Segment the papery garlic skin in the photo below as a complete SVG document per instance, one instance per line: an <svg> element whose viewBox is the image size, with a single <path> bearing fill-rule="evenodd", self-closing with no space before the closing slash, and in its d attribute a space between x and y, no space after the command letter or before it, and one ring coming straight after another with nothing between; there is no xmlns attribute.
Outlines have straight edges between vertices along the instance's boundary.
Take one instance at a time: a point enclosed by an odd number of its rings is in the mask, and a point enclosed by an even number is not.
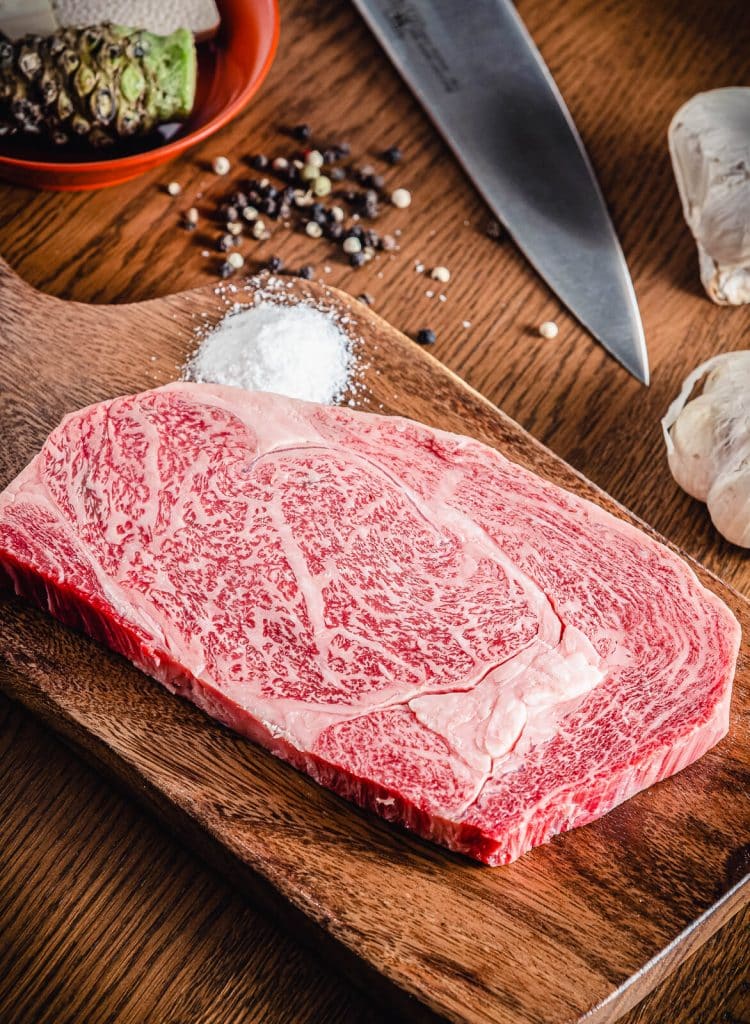
<svg viewBox="0 0 750 1024"><path fill-rule="evenodd" d="M669 148L685 218L697 242L701 280L710 298L720 304L738 305L750 302L750 88L730 87L697 94L680 108L673 118L668 131Z"/></svg>
<svg viewBox="0 0 750 1024"><path fill-rule="evenodd" d="M662 422L670 470L677 483L691 496L706 502L714 525L726 539L742 547L750 547L750 350L720 354L697 367L686 379L679 395L670 406ZM702 394L691 399L692 390L704 378Z"/></svg>

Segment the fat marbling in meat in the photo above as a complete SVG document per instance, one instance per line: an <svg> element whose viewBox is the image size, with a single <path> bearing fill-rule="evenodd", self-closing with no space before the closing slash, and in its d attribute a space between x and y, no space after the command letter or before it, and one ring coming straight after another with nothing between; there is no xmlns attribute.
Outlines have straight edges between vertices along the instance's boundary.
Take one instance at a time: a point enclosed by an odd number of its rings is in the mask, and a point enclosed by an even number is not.
<svg viewBox="0 0 750 1024"><path fill-rule="evenodd" d="M557 833L594 820L628 797L693 762L725 734L740 630L728 607L700 585L686 562L632 526L535 475L479 442L412 422L212 385L181 383L92 406L67 417L24 471L0 496L0 575L14 590L114 648L158 681L343 796L452 849L491 864L507 863Z"/></svg>

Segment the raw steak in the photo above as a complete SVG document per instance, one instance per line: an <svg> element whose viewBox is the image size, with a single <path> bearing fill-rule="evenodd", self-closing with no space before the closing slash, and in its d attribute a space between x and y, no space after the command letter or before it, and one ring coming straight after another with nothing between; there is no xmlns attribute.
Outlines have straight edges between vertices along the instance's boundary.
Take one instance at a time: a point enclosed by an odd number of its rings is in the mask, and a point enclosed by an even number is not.
<svg viewBox="0 0 750 1024"><path fill-rule="evenodd" d="M0 566L4 581L60 618L110 645L160 682L345 797L444 845L490 864L506 863L559 832L594 820L626 798L694 761L725 734L740 629L732 615L680 559L636 529L523 469L476 441L410 422L211 385L176 384L99 404L68 416L21 475L0 496Z"/></svg>

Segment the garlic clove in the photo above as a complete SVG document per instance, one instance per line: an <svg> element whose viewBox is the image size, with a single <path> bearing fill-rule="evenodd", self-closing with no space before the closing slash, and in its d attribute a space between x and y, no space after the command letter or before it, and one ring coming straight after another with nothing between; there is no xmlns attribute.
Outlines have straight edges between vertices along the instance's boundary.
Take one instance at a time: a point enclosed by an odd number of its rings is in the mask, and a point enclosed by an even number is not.
<svg viewBox="0 0 750 1024"><path fill-rule="evenodd" d="M698 500L705 501L716 474L715 447L715 419L717 410L712 396L704 394L687 403L670 429L672 447L668 454L669 467L676 482L689 494Z"/></svg>
<svg viewBox="0 0 750 1024"><path fill-rule="evenodd" d="M713 523L720 533L730 542L743 547L750 547L750 465L746 465L738 469L720 474L711 488L707 500L708 509Z"/></svg>
<svg viewBox="0 0 750 1024"><path fill-rule="evenodd" d="M724 397L722 402L726 405L733 404L736 400L745 399L748 394L748 382L750 378L750 350L740 350L724 354L725 358L719 357L708 362L711 364L705 376L703 387L703 394L721 392Z"/></svg>

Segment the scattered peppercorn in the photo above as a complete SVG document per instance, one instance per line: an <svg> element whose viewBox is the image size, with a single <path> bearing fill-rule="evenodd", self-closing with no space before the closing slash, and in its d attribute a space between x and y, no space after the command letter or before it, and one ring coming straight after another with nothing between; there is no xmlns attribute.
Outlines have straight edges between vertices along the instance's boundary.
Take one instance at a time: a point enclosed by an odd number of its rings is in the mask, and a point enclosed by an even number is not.
<svg viewBox="0 0 750 1024"><path fill-rule="evenodd" d="M183 224L186 228L191 229L197 225L199 220L199 211L194 206L186 210L183 215Z"/></svg>
<svg viewBox="0 0 750 1024"><path fill-rule="evenodd" d="M375 302L374 297L370 293L364 292L357 296L358 300L364 304L369 307L373 306Z"/></svg>
<svg viewBox="0 0 750 1024"><path fill-rule="evenodd" d="M379 190L383 188L385 183L383 176L375 173L370 173L361 181L368 189Z"/></svg>
<svg viewBox="0 0 750 1024"><path fill-rule="evenodd" d="M299 277L305 280L311 280L314 275L314 269L312 265L304 265L299 269L298 274Z"/></svg>
<svg viewBox="0 0 750 1024"><path fill-rule="evenodd" d="M320 174L313 182L312 188L315 195L321 197L328 195L331 191L332 187L330 177Z"/></svg>
<svg viewBox="0 0 750 1024"><path fill-rule="evenodd" d="M214 216L226 231L217 240L217 249L228 254L219 270L225 276L244 264L244 259L234 247L240 244L244 224L249 235L258 240L271 238L267 225L280 219L287 228L303 229L310 238L325 238L339 247L352 267L359 267L375 258L380 250L392 252L398 249L399 230L382 236L366 225L380 216L382 204L388 200L397 208L404 209L412 203L411 193L406 188L386 189L384 176L367 163L357 167L348 159L351 151L348 142L329 143L325 149L312 148L310 125L301 124L287 131L302 144L293 152L275 156L258 153L242 158L258 172L258 177L243 182L244 191L235 191L226 197ZM393 166L404 157L398 146L392 145L378 154L378 158ZM232 166L228 157L218 156L211 163L216 174L228 174ZM198 213L180 215L182 225L190 231L196 226ZM284 267L281 257L273 256L266 265L273 273ZM446 268L436 267L432 274L437 280L446 281L450 276ZM298 273L305 279L313 279L314 266L307 264ZM372 300L368 293L363 293L364 300ZM334 185L348 180L348 186ZM272 174L274 178L263 177L264 173Z"/></svg>
<svg viewBox="0 0 750 1024"><path fill-rule="evenodd" d="M487 224L485 229L487 236L493 239L498 240L502 238L504 234L503 228L497 220L491 219Z"/></svg>
<svg viewBox="0 0 750 1024"><path fill-rule="evenodd" d="M411 194L406 188L398 188L392 192L390 198L392 204L396 207L401 209L406 208L410 205L412 200Z"/></svg>
<svg viewBox="0 0 750 1024"><path fill-rule="evenodd" d="M228 260L224 260L219 267L219 275L223 278L227 278L231 276L234 272L234 268Z"/></svg>
<svg viewBox="0 0 750 1024"><path fill-rule="evenodd" d="M171 196L178 196L182 191L182 187L178 181L172 181L167 184L166 189L167 193Z"/></svg>
<svg viewBox="0 0 750 1024"><path fill-rule="evenodd" d="M436 341L436 333L431 329L427 328L423 328L418 331L416 338L417 342L422 345L433 345Z"/></svg>

